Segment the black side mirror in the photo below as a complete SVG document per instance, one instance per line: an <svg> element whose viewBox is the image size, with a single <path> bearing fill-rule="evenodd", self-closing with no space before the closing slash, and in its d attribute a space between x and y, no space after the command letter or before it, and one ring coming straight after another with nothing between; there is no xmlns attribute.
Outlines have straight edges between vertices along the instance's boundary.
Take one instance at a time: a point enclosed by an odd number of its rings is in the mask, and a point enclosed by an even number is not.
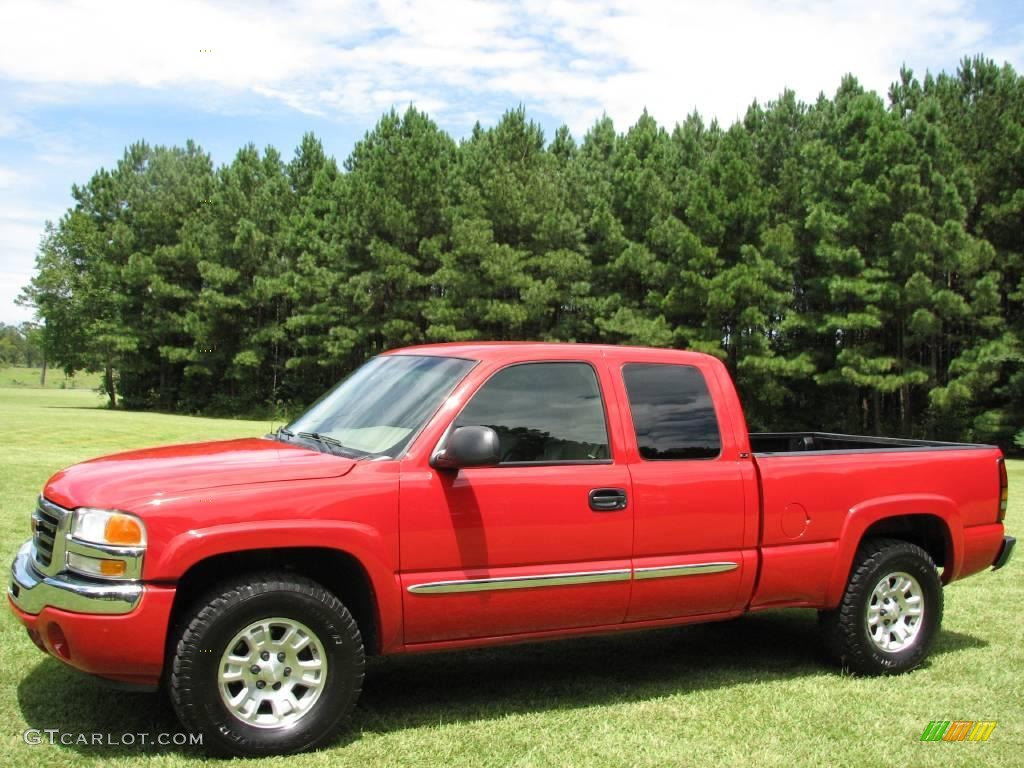
<svg viewBox="0 0 1024 768"><path fill-rule="evenodd" d="M492 428L484 426L463 426L455 429L449 436L444 449L433 456L431 462L432 466L439 469L457 469L467 467L492 466L500 462L500 442L497 434Z"/></svg>

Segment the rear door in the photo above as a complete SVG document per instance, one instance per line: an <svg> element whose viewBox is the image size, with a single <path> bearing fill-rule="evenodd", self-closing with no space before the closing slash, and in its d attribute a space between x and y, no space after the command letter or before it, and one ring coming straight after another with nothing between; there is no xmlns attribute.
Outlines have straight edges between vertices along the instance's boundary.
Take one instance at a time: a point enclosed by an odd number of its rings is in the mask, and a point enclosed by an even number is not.
<svg viewBox="0 0 1024 768"><path fill-rule="evenodd" d="M605 402L611 382L609 372L584 361L519 362L489 373L450 426L491 426L500 436L502 460L499 466L461 469L457 472L433 470L422 456L403 467L401 486L401 560L406 644L418 644L615 624L624 620L629 596L633 519L629 502L630 480L624 457L611 452L612 444L621 444L621 430L607 421Z"/></svg>
<svg viewBox="0 0 1024 768"><path fill-rule="evenodd" d="M632 482L634 511L633 588L626 621L652 620L732 611L744 604L756 566L754 555L743 547L749 523L757 520L756 486L749 457L739 455L724 418L716 410L717 380L706 358L693 357L693 364L666 364L663 357L645 361L639 353L613 362L624 413L625 450Z"/></svg>

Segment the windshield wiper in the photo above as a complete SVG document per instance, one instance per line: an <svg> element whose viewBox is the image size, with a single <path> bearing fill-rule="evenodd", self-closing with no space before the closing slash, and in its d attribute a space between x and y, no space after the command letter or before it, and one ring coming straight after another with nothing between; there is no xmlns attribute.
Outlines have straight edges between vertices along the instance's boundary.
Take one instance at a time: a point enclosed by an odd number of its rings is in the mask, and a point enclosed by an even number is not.
<svg viewBox="0 0 1024 768"><path fill-rule="evenodd" d="M315 432L309 432L301 431L297 433L297 437L308 439L323 445L329 446L333 449L344 450L344 446L342 442L331 436L322 434ZM331 452L337 455L344 455L332 449Z"/></svg>

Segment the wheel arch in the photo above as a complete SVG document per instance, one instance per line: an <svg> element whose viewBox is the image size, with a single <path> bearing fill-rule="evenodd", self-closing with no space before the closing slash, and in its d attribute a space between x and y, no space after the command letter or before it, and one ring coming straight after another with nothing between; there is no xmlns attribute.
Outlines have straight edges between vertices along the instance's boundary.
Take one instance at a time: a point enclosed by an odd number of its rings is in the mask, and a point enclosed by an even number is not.
<svg viewBox="0 0 1024 768"><path fill-rule="evenodd" d="M903 495L873 499L851 508L840 535L838 552L826 596L826 608L833 608L838 605L848 580L856 554L864 540L878 536L908 541L922 547L942 569L942 583L948 583L956 578L961 568L963 555L962 524L959 512L954 502L947 497L932 495Z"/></svg>
<svg viewBox="0 0 1024 768"><path fill-rule="evenodd" d="M170 658L185 621L199 600L216 584L245 574L271 570L292 572L315 581L333 593L350 611L359 629L367 655L378 655L382 648L382 617L377 592L368 572L360 560L350 553L335 548L306 546L302 547L274 547L224 552L209 556L192 564L178 579L168 627L166 658Z"/></svg>

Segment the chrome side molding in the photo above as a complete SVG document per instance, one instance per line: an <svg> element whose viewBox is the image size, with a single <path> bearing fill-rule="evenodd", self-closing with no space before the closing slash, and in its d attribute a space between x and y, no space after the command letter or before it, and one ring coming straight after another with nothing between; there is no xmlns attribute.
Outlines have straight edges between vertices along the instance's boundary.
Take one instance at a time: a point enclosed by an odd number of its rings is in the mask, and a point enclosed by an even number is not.
<svg viewBox="0 0 1024 768"><path fill-rule="evenodd" d="M423 583L409 586L408 591L415 594L439 594L504 590L624 581L628 581L631 577L629 568L609 570L548 574L542 575L456 580Z"/></svg>
<svg viewBox="0 0 1024 768"><path fill-rule="evenodd" d="M731 571L738 568L738 563L734 562L723 561L719 562L699 563L652 567L636 568L634 572L634 578L639 580L719 573Z"/></svg>
<svg viewBox="0 0 1024 768"><path fill-rule="evenodd" d="M445 594L562 586L597 583L677 577L728 572L738 568L738 562L716 562L685 564L631 569L619 569L520 576L439 581L412 585L407 588L408 592L415 594Z"/></svg>

